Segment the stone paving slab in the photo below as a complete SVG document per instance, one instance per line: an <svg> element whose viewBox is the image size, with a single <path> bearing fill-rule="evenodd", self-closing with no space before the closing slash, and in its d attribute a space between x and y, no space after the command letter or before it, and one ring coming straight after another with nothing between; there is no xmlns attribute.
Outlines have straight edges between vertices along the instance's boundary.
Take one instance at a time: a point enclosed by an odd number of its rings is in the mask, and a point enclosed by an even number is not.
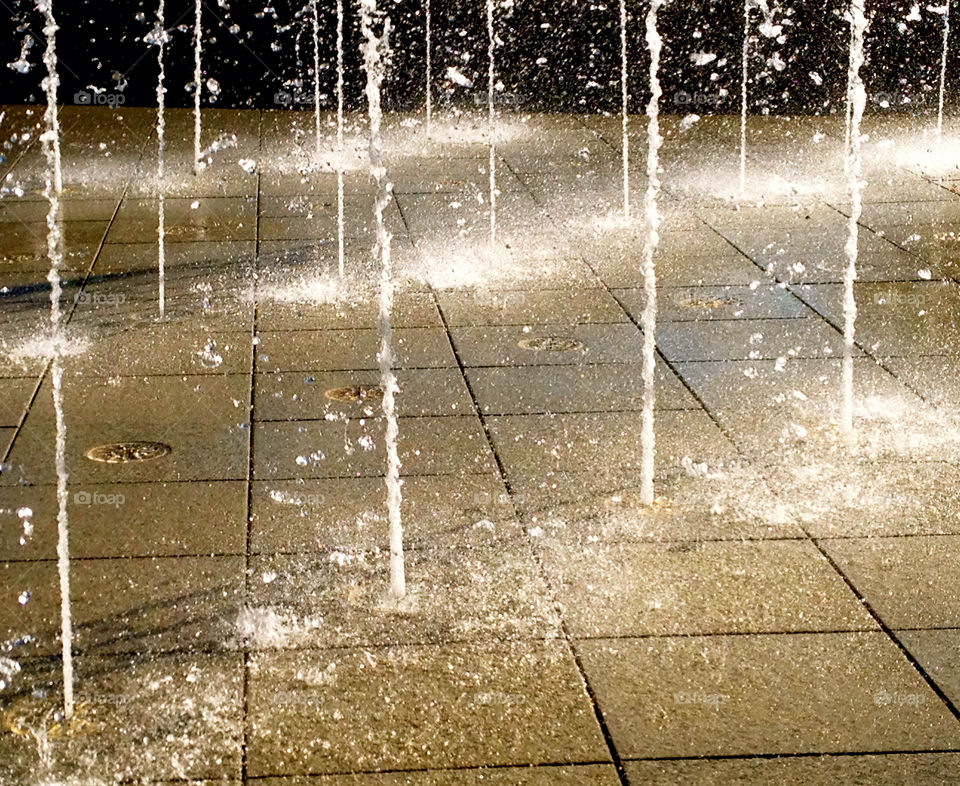
<svg viewBox="0 0 960 786"><path fill-rule="evenodd" d="M245 547L244 521L247 501L247 488L241 480L210 483L128 483L71 485L68 490L71 555L76 558L108 558L224 554L242 554ZM0 487L0 560L56 559L56 527L45 525L57 519L56 486ZM18 511L26 506L33 512L34 534L26 544L19 543L24 529Z"/></svg>
<svg viewBox="0 0 960 786"><path fill-rule="evenodd" d="M897 631L896 636L918 661L921 667L935 681L955 707L960 705L960 629L951 630L911 630Z"/></svg>
<svg viewBox="0 0 960 786"><path fill-rule="evenodd" d="M358 650L261 653L251 659L249 681L248 772L250 776L432 767L452 767L585 761L593 763L607 760L607 750L581 680L566 645L558 642L459 645ZM458 728L459 734L437 738L437 729Z"/></svg>
<svg viewBox="0 0 960 786"><path fill-rule="evenodd" d="M590 471L596 467L615 467L621 471L640 468L640 419L637 413L622 413L509 416L492 417L488 421L494 443L509 475L539 476L554 471ZM684 458L697 462L733 459L733 449L707 415L694 410L662 411L655 425L658 459L661 467L678 466Z"/></svg>
<svg viewBox="0 0 960 786"><path fill-rule="evenodd" d="M609 294L601 290L544 292L536 290L513 290L495 291L484 290L469 292L438 292L439 303L448 324L455 327L490 325L571 325L627 322L628 318L619 305Z"/></svg>
<svg viewBox="0 0 960 786"><path fill-rule="evenodd" d="M797 319L809 316L809 310L800 301L784 288L767 284L753 288L749 286L703 287L662 287L658 294L658 322L687 321L692 322L739 319ZM646 299L642 289L624 289L613 291L634 319L639 322Z"/></svg>
<svg viewBox="0 0 960 786"><path fill-rule="evenodd" d="M244 564L242 557L180 557L158 558L74 560L71 567L71 587L75 650L83 654L170 652L188 652L198 649L226 649L231 640L236 615L241 604ZM25 605L6 603L0 606L0 638L13 641L30 631L36 640L22 647L19 654L48 656L60 652L60 599L56 562L7 562L0 565L4 585L20 593L28 590L31 599Z"/></svg>
<svg viewBox="0 0 960 786"><path fill-rule="evenodd" d="M562 612L572 635L579 638L803 631L867 630L878 627L843 581L812 544L802 541L766 541L749 543L615 544L586 544L571 550L563 545L548 545L543 552L546 570L556 588Z"/></svg>
<svg viewBox="0 0 960 786"><path fill-rule="evenodd" d="M84 484L176 480L217 480L246 479L249 447L249 377L233 376L142 377L67 377L64 384L67 464L72 482ZM17 468L17 478L0 475L0 486L24 480L33 484L56 483L55 458L55 425L50 382L46 379L38 393L37 404L31 409L8 461ZM120 442L159 442L171 448L169 453L152 460L115 464L91 460L84 455L90 448ZM101 413L97 419L87 417L87 412Z"/></svg>
<svg viewBox="0 0 960 786"><path fill-rule="evenodd" d="M849 577L853 584L884 622L892 628L919 628L960 627L960 609L955 592L958 569L957 551L960 540L958 536L854 539L821 541L823 547ZM924 581L917 581L918 576L926 577Z"/></svg>
<svg viewBox="0 0 960 786"><path fill-rule="evenodd" d="M252 473L257 480L273 479L354 477L383 475L385 460L384 437L385 424L382 416L340 424L317 421L297 421L257 423L254 431L257 448ZM496 471L495 463L476 417L464 416L400 418L398 447L402 475L481 474Z"/></svg>
<svg viewBox="0 0 960 786"><path fill-rule="evenodd" d="M451 337L465 367L504 366L522 366L568 364L637 363L641 359L642 335L636 327L630 323L597 325L591 324L570 325L500 326L466 327L451 328Z"/></svg>
<svg viewBox="0 0 960 786"><path fill-rule="evenodd" d="M257 317L258 328L263 331L376 329L379 315L379 305L374 292L365 292L343 302L310 302L309 282L294 282L288 285L265 285L260 287ZM434 328L443 326L432 296L427 293L401 293L396 296L391 320L394 328ZM323 283L318 281L319 294L323 295ZM302 298L301 302L282 302L287 299L297 300ZM306 283L302 295L296 291ZM269 298L274 295L280 298L279 302ZM334 282L327 280L328 287Z"/></svg>
<svg viewBox="0 0 960 786"><path fill-rule="evenodd" d="M842 336L819 320L805 319L748 320L744 319L727 322L669 322L658 326L657 337L659 349L670 362L761 359L839 357L842 353Z"/></svg>
<svg viewBox="0 0 960 786"><path fill-rule="evenodd" d="M378 331L371 329L325 331L261 332L257 360L258 371L324 371L378 369L377 354L380 348L380 336ZM395 331L393 347L396 358L396 367L401 369L455 367L456 360L446 334L441 328L400 328Z"/></svg>
<svg viewBox="0 0 960 786"><path fill-rule="evenodd" d="M895 645L881 632L729 636L583 641L576 646L616 747L623 758L729 756L756 754L956 750L960 726ZM886 701L887 696L904 697L904 701Z"/></svg>
<svg viewBox="0 0 960 786"><path fill-rule="evenodd" d="M882 461L859 459L783 461L781 465L769 469L768 476L785 513L813 537L830 538L960 534L960 490L957 466L941 462L904 462L895 459Z"/></svg>
<svg viewBox="0 0 960 786"><path fill-rule="evenodd" d="M586 412L605 412L615 409L623 411L642 409L643 386L641 366L632 364L612 364L608 365L528 366L467 369L466 376L484 414L491 415ZM656 366L657 408L662 409L700 409L700 404L661 360Z"/></svg>
<svg viewBox="0 0 960 786"><path fill-rule="evenodd" d="M382 415L382 397L379 371L364 371L313 373L295 372L256 375L254 399L254 418L261 421L311 419L356 419ZM402 370L397 373L399 392L396 399L399 414L403 417L474 414L474 406L459 369L432 369Z"/></svg>
<svg viewBox="0 0 960 786"><path fill-rule="evenodd" d="M118 377L175 375L240 374L249 371L254 356L250 332L215 332L172 323L134 330L101 331L88 336L87 350L82 355L69 358L64 363L65 373L80 376Z"/></svg>
<svg viewBox="0 0 960 786"><path fill-rule="evenodd" d="M0 379L0 427L14 427L19 426L21 420L26 413L37 386L37 379L33 377L10 378Z"/></svg>
<svg viewBox="0 0 960 786"><path fill-rule="evenodd" d="M355 552L388 548L388 527L384 505L386 492L382 477L255 482L251 494L250 551L254 553L336 550ZM502 481L495 474L466 476L407 477L402 480L402 506L405 548L420 548L458 543L465 545L492 545L501 540L517 539L523 534L514 518L514 510Z"/></svg>
<svg viewBox="0 0 960 786"><path fill-rule="evenodd" d="M222 783L221 778L240 777L242 754L243 661L241 655L192 653L160 656L90 656L77 659L76 715L68 722L51 718L60 699L59 670L44 661L26 663L26 681L17 692L0 692L3 726L0 736L0 778L6 783L32 783L40 772L65 772L75 779L97 783L106 779L148 781L184 778ZM42 734L44 722L49 743L46 762L40 759L35 735Z"/></svg>
<svg viewBox="0 0 960 786"><path fill-rule="evenodd" d="M765 786L825 786L838 783L878 786L894 786L905 783L948 784L953 781L960 762L960 754L952 753L941 754L917 752L913 753L878 755L852 755L796 758L693 761L626 762L625 767L630 781L657 786L705 786L721 783L747 783Z"/></svg>
<svg viewBox="0 0 960 786"><path fill-rule="evenodd" d="M296 776L262 779L264 786L346 786L461 786L465 784L490 784L494 786L565 786L573 784L587 786L614 786L619 782L614 765L587 764L583 765L553 765L534 767L506 767L416 772L300 777Z"/></svg>
<svg viewBox="0 0 960 786"><path fill-rule="evenodd" d="M769 501L779 499L755 469L734 465L690 463L683 467L656 473L655 502L650 509L641 503L639 472L611 473L598 468L590 472L546 472L536 476L523 474L511 479L512 495L529 524L531 533L547 542L558 541L569 547L608 542L666 542L688 545L692 542L718 540L749 540L771 538L797 538L805 536L787 507Z"/></svg>
<svg viewBox="0 0 960 786"><path fill-rule="evenodd" d="M238 632L250 649L435 644L458 641L528 640L560 637L559 620L531 548L522 541L475 547L454 544L411 551L406 554L407 595L399 609L389 594L389 552L360 553L334 552L315 556L289 555L266 555L252 559L248 604L238 620Z"/></svg>

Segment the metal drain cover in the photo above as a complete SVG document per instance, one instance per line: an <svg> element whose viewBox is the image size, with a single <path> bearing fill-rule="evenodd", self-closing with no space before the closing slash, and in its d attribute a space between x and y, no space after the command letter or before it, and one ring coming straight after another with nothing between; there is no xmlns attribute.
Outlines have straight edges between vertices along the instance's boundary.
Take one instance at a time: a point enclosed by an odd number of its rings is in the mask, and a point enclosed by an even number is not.
<svg viewBox="0 0 960 786"><path fill-rule="evenodd" d="M523 339L517 343L522 348L539 352L564 352L579 351L583 349L583 344L576 340L564 337L552 336Z"/></svg>
<svg viewBox="0 0 960 786"><path fill-rule="evenodd" d="M677 301L677 305L688 308L707 309L713 309L733 306L738 305L735 300L729 299L701 297L692 297Z"/></svg>
<svg viewBox="0 0 960 786"><path fill-rule="evenodd" d="M86 451L85 456L90 460L103 463L114 464L151 461L170 454L172 450L170 446L157 442L121 442L92 447Z"/></svg>
<svg viewBox="0 0 960 786"><path fill-rule="evenodd" d="M370 401L383 399L383 390L379 386L369 385L356 385L329 389L324 392L325 397L330 400L340 402L349 402L353 403Z"/></svg>

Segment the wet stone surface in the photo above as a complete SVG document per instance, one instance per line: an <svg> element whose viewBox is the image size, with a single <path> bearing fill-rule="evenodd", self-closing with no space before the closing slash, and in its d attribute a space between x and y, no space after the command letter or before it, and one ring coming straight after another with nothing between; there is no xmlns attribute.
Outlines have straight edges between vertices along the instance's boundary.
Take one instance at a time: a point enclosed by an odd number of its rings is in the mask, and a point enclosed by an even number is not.
<svg viewBox="0 0 960 786"><path fill-rule="evenodd" d="M312 112L204 109L204 125L237 135L199 176L191 173L193 115L169 110L165 317L158 318L154 109L64 107L65 214L63 387L76 715L63 719L57 485L42 150L34 137L6 160L0 220L0 785L175 783L282 786L583 786L714 784L953 784L960 764L958 545L960 532L960 422L956 168L940 171L922 154L931 121L868 114L853 376L855 441L841 436L844 254L849 199L842 175L843 117L750 116L747 197L737 197L739 117L663 115L655 420L654 505L645 505L642 485L644 161L635 145L630 192L637 221L622 219L619 116L500 114L498 239L489 241L487 119L434 115L434 139L424 140L421 114L387 116L384 149L394 197L386 214L397 286L393 318L407 598L391 597L378 265L372 253L374 181L365 168L366 120L347 113L345 279L337 275L337 174L327 159L315 167ZM5 125L35 129L36 108L6 107ZM324 143L334 144L335 116L322 115Z"/></svg>

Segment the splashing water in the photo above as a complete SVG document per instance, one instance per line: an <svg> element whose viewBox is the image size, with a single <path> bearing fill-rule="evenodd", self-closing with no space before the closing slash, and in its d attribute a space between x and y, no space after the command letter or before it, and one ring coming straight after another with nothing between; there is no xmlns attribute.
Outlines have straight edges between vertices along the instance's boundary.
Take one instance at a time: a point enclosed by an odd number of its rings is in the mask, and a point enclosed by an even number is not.
<svg viewBox="0 0 960 786"><path fill-rule="evenodd" d="M642 377L644 384L641 430L641 502L648 507L654 504L653 482L655 453L654 420L657 295L654 255L659 242L659 222L658 200L660 189L659 168L659 152L662 140L659 128L659 102L662 92L659 77L659 69L662 40L657 28L657 13L666 0L651 0L646 19L646 39L651 58L650 69L650 99L647 107L648 127L648 144L647 167L648 184L645 199L645 210L647 233L643 253L644 305L641 320L643 343Z"/></svg>
<svg viewBox="0 0 960 786"><path fill-rule="evenodd" d="M626 0L620 0L620 33L621 55L621 91L622 113L622 142L623 196L624 218L629 220L630 216L629 181L629 166L628 103L629 105L627 46L627 24L628 20L626 4Z"/></svg>
<svg viewBox="0 0 960 786"><path fill-rule="evenodd" d="M194 48L194 174L198 174L203 167L201 152L201 134L202 130L201 109L202 83L202 0L196 0L195 7Z"/></svg>
<svg viewBox="0 0 960 786"><path fill-rule="evenodd" d="M337 193L338 249L338 270L341 280L344 276L345 260L344 191L344 176L343 163L344 141L344 48L343 29L344 15L343 0L337 0L337 154Z"/></svg>
<svg viewBox="0 0 960 786"><path fill-rule="evenodd" d="M853 418L853 355L857 309L854 293L854 283L857 277L858 245L858 225L862 210L862 143L860 127L866 104L866 93L860 70L864 63L864 38L867 25L864 8L864 0L852 0L850 8L851 28L851 48L848 75L848 92L850 108L850 118L848 133L850 141L846 164L851 205L846 246L847 265L844 274L844 351L842 365L843 397L841 415L841 429L845 438L851 441L854 437Z"/></svg>
<svg viewBox="0 0 960 786"><path fill-rule="evenodd" d="M369 119L369 148L370 170L377 183L375 210L377 232L374 253L381 260L381 269L378 324L381 332L381 346L378 358L381 372L382 406L386 422L386 447L387 457L386 478L390 544L391 591L396 600L402 600L406 594L401 507L400 464L397 445L398 425L395 397L399 389L393 370L393 354L391 317L394 295L391 259L391 236L385 226L384 211L391 200L391 185L386 179L386 170L382 156L380 132L382 119L381 100L381 86L385 71L385 61L389 54L390 19L383 18L382 36L378 38L373 29L374 22L381 17L376 0L360 0L362 41L362 49L367 77L366 85Z"/></svg>
<svg viewBox="0 0 960 786"><path fill-rule="evenodd" d="M428 138L431 136L432 130L432 36L431 32L432 22L432 17L431 0L425 0L425 29L426 63L425 85L426 93L426 131Z"/></svg>
<svg viewBox="0 0 960 786"><path fill-rule="evenodd" d="M749 58L750 13L753 0L744 0L744 29L742 45L741 80L741 111L740 134L740 157L739 188L741 197L745 195L746 179L746 153L748 98Z"/></svg>
<svg viewBox="0 0 960 786"><path fill-rule="evenodd" d="M938 137L942 136L943 124L943 114L946 76L948 49L950 30L950 0L945 0L943 9L944 15L943 36L939 91L938 110L937 133Z"/></svg>
<svg viewBox="0 0 960 786"><path fill-rule="evenodd" d="M57 477L58 523L58 569L61 598L61 633L64 689L64 713L67 720L73 716L74 706L72 648L72 620L70 596L70 575L68 505L65 428L63 401L63 369L61 351L61 311L60 302L62 291L59 270L63 260L62 213L60 198L62 191L62 170L60 152L60 130L57 106L57 95L59 84L56 36L58 29L53 13L52 0L39 0L38 6L44 17L44 32L47 43L43 59L48 72L43 81L47 102L45 115L46 129L41 138L47 166L45 178L45 195L50 203L47 218L47 247L51 266L48 277L51 287L51 330L55 346L51 373L56 425L56 439L55 456Z"/></svg>
<svg viewBox="0 0 960 786"><path fill-rule="evenodd" d="M488 116L489 138L489 203L490 225L490 243L492 247L496 241L496 142L495 138L496 128L495 95L495 49L496 39L494 23L494 0L487 0L488 64Z"/></svg>
<svg viewBox="0 0 960 786"><path fill-rule="evenodd" d="M319 21L317 0L311 0L313 49L314 53L314 67L313 71L315 135L315 150L318 160L322 152L321 114L320 103L320 62L319 39Z"/></svg>
<svg viewBox="0 0 960 786"><path fill-rule="evenodd" d="M158 208L158 292L159 315L162 320L165 315L165 211L164 190L165 168L165 74L164 55L167 38L165 27L165 0L159 0L155 28L145 39L148 44L157 45L159 72L156 92L157 102L157 139L158 143L157 166Z"/></svg>

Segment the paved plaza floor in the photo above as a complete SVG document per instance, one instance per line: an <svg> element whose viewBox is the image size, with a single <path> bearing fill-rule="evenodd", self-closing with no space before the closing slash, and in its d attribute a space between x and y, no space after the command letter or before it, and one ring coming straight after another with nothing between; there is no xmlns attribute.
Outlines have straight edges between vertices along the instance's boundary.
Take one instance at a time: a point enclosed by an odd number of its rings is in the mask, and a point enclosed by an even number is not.
<svg viewBox="0 0 960 786"><path fill-rule="evenodd" d="M40 110L8 106L1 133L14 139L0 172L0 395L0 784L150 782L257 783L274 786L726 784L951 784L960 777L960 168L953 121L938 144L925 120L868 117L854 368L856 444L840 438L843 274L849 222L841 119L751 118L746 195L738 196L739 118L663 119L655 505L642 507L639 494L644 222L623 220L619 118L508 114L497 136L496 240L490 242L489 137L483 121L442 117L429 140L417 115L389 116L383 144L393 196L386 213L398 289L394 315L408 599L391 603L379 375L372 180L364 168L362 119L350 117L346 156L315 159L312 114L282 111L205 111L204 144L222 138L206 170L192 174L192 114L168 112L167 181L157 184L153 110L64 109L64 393L77 713L67 722L56 714L62 695L55 446ZM646 189L644 118L634 118L630 194L638 218ZM166 224L165 318L158 320L157 215L162 189ZM337 277L337 160L344 168L345 279ZM101 446L154 442L146 460L115 463ZM336 134L324 115L325 150Z"/></svg>

